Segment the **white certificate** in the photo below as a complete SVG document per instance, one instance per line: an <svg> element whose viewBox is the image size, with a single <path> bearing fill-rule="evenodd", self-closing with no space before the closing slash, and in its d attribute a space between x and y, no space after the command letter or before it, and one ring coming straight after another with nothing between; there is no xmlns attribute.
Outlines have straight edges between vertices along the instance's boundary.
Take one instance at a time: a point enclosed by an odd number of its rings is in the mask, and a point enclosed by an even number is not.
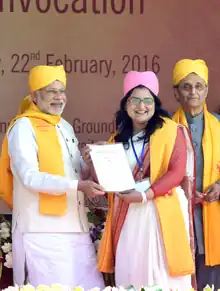
<svg viewBox="0 0 220 291"><path fill-rule="evenodd" d="M105 190L107 192L121 192L130 190L135 189L135 182L128 161L123 145L120 143L115 144L97 145L89 145L91 151L90 153L99 183Z"/></svg>

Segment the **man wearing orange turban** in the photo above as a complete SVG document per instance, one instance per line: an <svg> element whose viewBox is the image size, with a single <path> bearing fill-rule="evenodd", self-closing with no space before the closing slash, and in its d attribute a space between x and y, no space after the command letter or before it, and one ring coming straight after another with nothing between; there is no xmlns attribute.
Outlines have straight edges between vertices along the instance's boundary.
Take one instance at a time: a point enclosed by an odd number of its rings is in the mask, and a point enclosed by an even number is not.
<svg viewBox="0 0 220 291"><path fill-rule="evenodd" d="M3 142L0 167L0 177L2 198L13 210L12 234L13 238L13 261L14 283L18 285L24 284L26 267L29 283L36 287L41 284L50 285L56 283L68 286L72 288L79 285L87 290L95 286L102 288L104 286L101 274L97 271L95 250L89 235L88 222L84 205L84 195L104 195L102 187L95 183L81 180L81 159L77 140L70 124L60 117L68 99L65 92L66 84L66 75L62 66L53 67L47 66L37 66L30 71L29 80L30 95L23 100L18 114L12 121Z"/></svg>
<svg viewBox="0 0 220 291"><path fill-rule="evenodd" d="M198 289L201 290L209 283L210 287L214 283L216 291L220 286L220 249L219 245L220 237L219 225L220 217L220 140L220 116L208 112L206 104L206 100L208 92L208 68L206 64L203 60L182 59L175 65L173 73L173 81L175 97L181 106L173 116L173 120L188 127L190 131L196 157L196 169L195 180L196 184L195 203L196 203L194 216L196 240L196 270Z"/></svg>

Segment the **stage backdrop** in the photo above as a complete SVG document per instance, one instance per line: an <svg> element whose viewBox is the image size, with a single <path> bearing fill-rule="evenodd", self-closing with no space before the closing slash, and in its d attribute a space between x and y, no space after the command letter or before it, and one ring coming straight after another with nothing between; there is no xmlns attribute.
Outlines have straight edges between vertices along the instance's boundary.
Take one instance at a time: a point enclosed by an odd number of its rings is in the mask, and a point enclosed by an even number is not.
<svg viewBox="0 0 220 291"><path fill-rule="evenodd" d="M220 1L214 0L126 0L0 0L0 98L1 102L0 113L0 143L1 143L9 121L16 113L20 102L24 96L28 94L28 72L34 65L58 65L63 64L68 75L67 89L68 103L63 116L73 125L81 145L95 141L107 139L114 129L114 114L122 97L123 75L130 70L152 70L158 75L160 82L160 97L165 107L171 111L175 110L178 105L175 101L172 88L172 72L175 62L182 58L201 58L207 61L210 71L210 85L208 105L211 110L217 110L220 103L219 98L220 84L219 80L220 46Z"/></svg>

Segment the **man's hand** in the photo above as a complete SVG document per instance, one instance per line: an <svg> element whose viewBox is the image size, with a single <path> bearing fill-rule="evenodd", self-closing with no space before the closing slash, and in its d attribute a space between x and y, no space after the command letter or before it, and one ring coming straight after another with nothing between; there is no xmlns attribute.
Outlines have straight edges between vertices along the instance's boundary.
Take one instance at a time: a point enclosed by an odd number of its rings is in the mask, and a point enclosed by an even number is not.
<svg viewBox="0 0 220 291"><path fill-rule="evenodd" d="M205 201L207 202L211 202L219 200L220 196L220 186L217 182L216 184L213 184L208 190L205 194Z"/></svg>
<svg viewBox="0 0 220 291"><path fill-rule="evenodd" d="M87 181L79 181L78 184L78 191L80 191L84 193L89 197L91 198L100 195L104 195L105 193L104 188L98 184L92 181L85 180Z"/></svg>

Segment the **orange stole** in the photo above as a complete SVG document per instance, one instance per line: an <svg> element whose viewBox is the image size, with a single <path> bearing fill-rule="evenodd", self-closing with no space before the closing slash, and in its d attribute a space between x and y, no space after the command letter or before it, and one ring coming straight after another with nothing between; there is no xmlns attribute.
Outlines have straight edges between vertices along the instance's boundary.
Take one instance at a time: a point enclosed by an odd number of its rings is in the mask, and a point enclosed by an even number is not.
<svg viewBox="0 0 220 291"><path fill-rule="evenodd" d="M35 104L31 102L24 112L16 116L11 122L8 131L18 119L24 117L30 118L35 134L38 147L38 153L39 167L40 171L55 175L65 176L64 169L64 165L61 146L60 145L57 132L55 126L60 120L60 116L55 116L43 113L39 110ZM1 199L11 208L13 208L13 178L10 167L10 158L8 154L8 140L6 134L3 141L0 163L0 185ZM52 195L45 193L40 193L39 206L39 213L46 215L54 215L61 216L66 214L67 202L66 194L60 195Z"/></svg>
<svg viewBox="0 0 220 291"><path fill-rule="evenodd" d="M38 147L38 152L39 168L40 172L45 172L50 174L55 175L65 176L64 168L64 164L62 156L62 151L55 126L41 119L35 118L30 118L30 120L34 129L37 143ZM58 195L52 195L44 193L39 193L39 211L41 214L61 216L66 214L67 202L66 194Z"/></svg>
<svg viewBox="0 0 220 291"><path fill-rule="evenodd" d="M172 195L167 198L165 197L159 197L155 199L157 209L161 227L167 261L168 269L170 276L182 276L194 273L194 264L183 216L176 191L173 188ZM172 153L175 142L177 129L177 124L170 120L166 119L165 120L164 126L156 131L150 139L150 149L151 183L158 179L166 173L168 168L170 157ZM117 245L117 239L113 237L112 226L114 199L113 194L109 194L109 211L106 223L106 226L100 246L98 255L99 261L98 267L100 271L108 273L114 272L114 251ZM123 210L123 217L127 213L125 207ZM163 140L164 144L161 144L161 140ZM114 234L116 234L116 230L114 230ZM123 224L122 218L121 227ZM117 229L117 224L114 228Z"/></svg>
<svg viewBox="0 0 220 291"><path fill-rule="evenodd" d="M204 106L204 130L202 142L203 152L207 154L204 155L203 188L203 191L206 192L211 185L219 181L220 177L220 140L218 137L220 133L220 122L212 114L208 112L206 104ZM203 203L203 221L204 233L205 255L205 261L206 265L211 266L220 265L220 250L219 245L220 235L218 223L220 219L220 201L215 201L211 203ZM188 124L183 110L180 107L173 116L173 120L180 123L188 128Z"/></svg>

